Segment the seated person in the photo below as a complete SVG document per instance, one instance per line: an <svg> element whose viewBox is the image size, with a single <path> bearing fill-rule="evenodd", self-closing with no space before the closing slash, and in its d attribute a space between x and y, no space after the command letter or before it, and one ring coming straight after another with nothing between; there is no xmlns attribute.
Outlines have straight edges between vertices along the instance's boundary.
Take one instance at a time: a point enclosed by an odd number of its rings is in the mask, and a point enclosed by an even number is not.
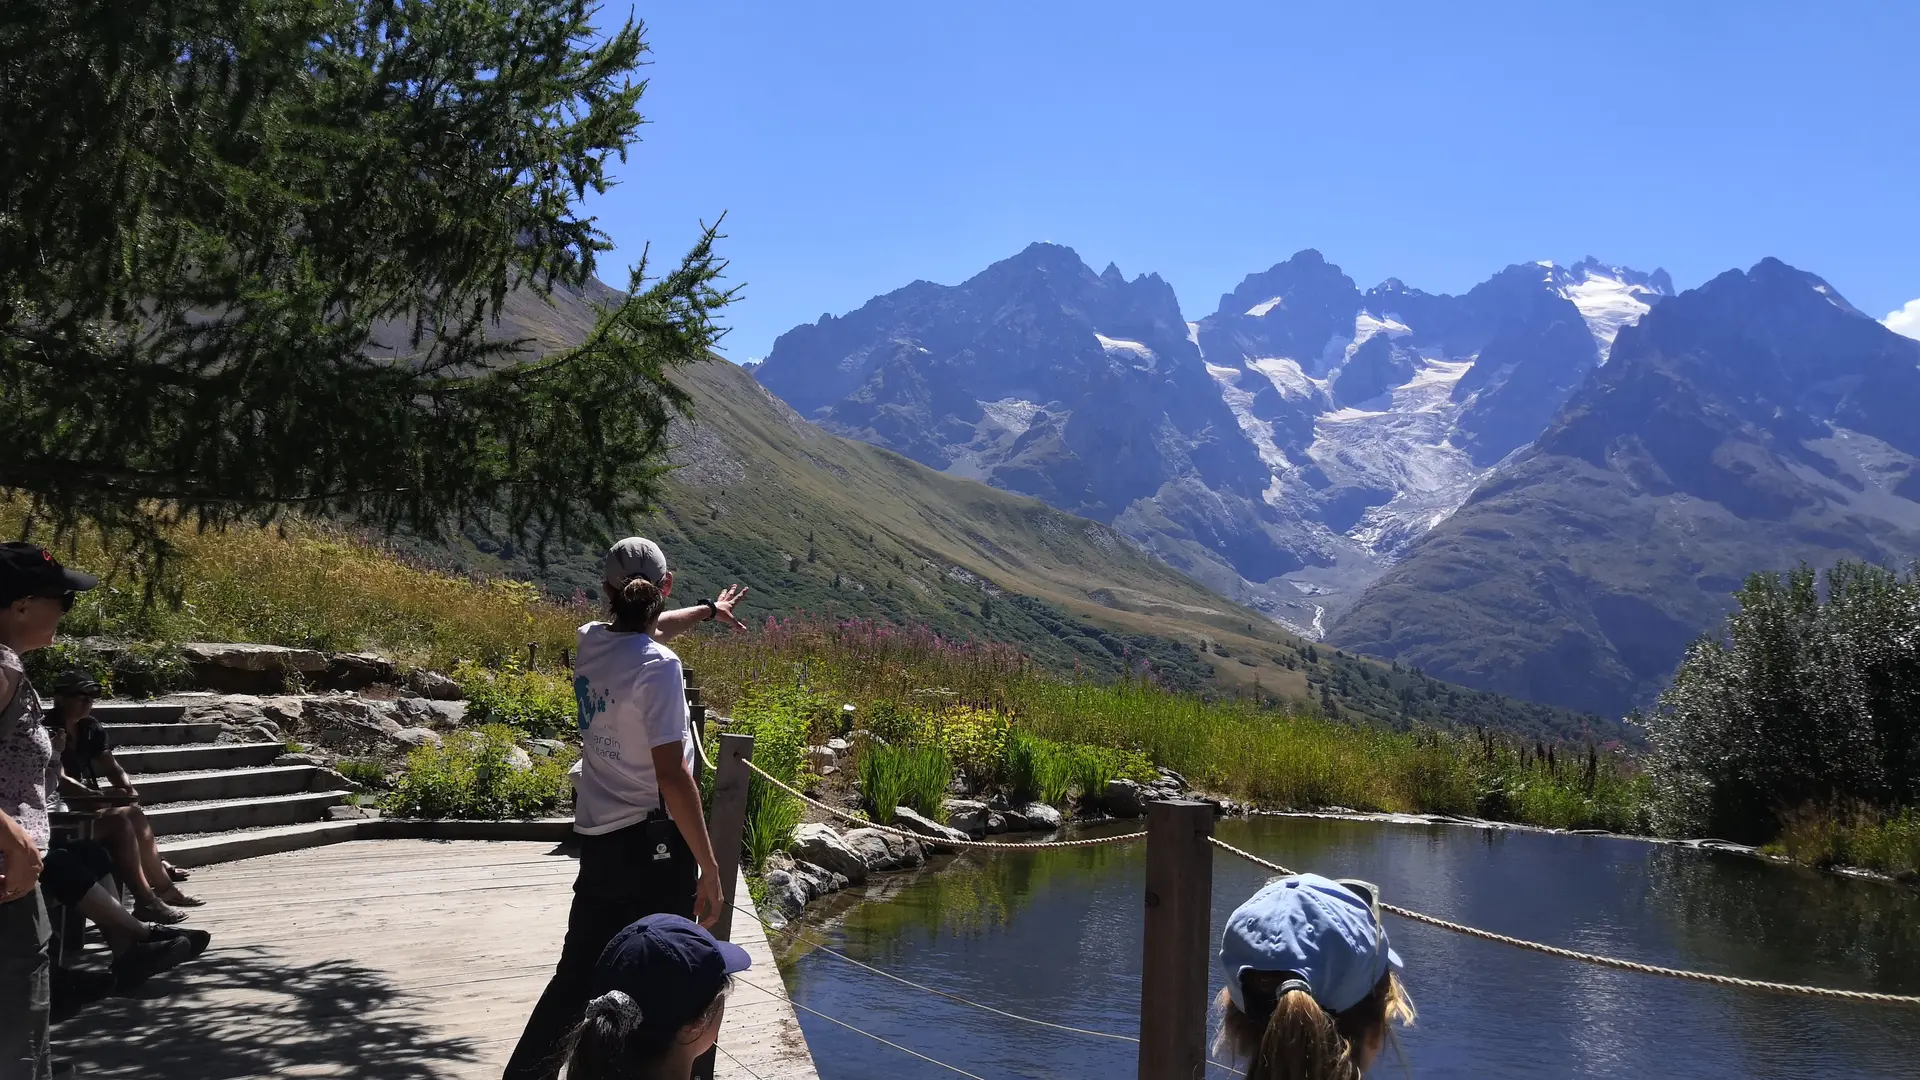
<svg viewBox="0 0 1920 1080"><path fill-rule="evenodd" d="M114 870L112 855L98 843L82 840L55 841L45 857L39 884L46 898L67 908L76 909L99 926L113 954L111 969L116 990L131 989L155 974L198 956L210 942L210 934L200 930L156 926L134 919L99 882Z"/></svg>
<svg viewBox="0 0 1920 1080"><path fill-rule="evenodd" d="M594 989L601 993L586 1004L585 1016L563 1043L561 1051L568 1080L689 1080L696 1061L716 1044L732 975L749 969L751 960L740 946L716 940L706 928L677 914L649 914L620 931L599 956L592 975ZM559 1076L558 1068L548 1064L546 1076Z"/></svg>
<svg viewBox="0 0 1920 1080"><path fill-rule="evenodd" d="M113 754L105 729L90 714L99 686L82 672L69 672L55 681L53 711L46 717L61 765L60 793L75 810L96 812L96 836L113 855L115 876L135 898L135 916L144 921L165 924L181 923L187 916L178 908L201 905L202 901L179 890L158 852L157 841L142 809L134 801L139 794ZM103 773L112 787L101 787Z"/></svg>

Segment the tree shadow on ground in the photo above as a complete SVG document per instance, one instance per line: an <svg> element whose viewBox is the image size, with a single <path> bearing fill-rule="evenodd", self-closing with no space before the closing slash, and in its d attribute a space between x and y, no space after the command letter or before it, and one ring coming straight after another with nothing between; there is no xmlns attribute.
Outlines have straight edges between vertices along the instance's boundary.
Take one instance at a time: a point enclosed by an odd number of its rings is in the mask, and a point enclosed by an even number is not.
<svg viewBox="0 0 1920 1080"><path fill-rule="evenodd" d="M479 1059L474 1039L445 1037L433 1030L425 1004L405 1001L405 991L383 972L345 959L308 964L290 963L259 948L216 948L190 964L153 979L128 996L109 997L86 1005L78 1014L54 1027L55 1058L76 1062L83 1077L171 1080L334 1075L401 1080L436 1080Z"/></svg>

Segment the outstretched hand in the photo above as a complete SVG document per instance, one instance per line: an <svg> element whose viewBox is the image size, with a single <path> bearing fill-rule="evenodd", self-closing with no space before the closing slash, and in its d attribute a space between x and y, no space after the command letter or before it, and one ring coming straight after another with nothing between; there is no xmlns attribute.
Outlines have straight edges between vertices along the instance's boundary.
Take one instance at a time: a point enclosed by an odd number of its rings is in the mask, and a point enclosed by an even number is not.
<svg viewBox="0 0 1920 1080"><path fill-rule="evenodd" d="M715 620L727 623L737 630L747 630L746 624L734 615L734 606L748 594L748 588L737 584L731 584L713 601L716 611Z"/></svg>

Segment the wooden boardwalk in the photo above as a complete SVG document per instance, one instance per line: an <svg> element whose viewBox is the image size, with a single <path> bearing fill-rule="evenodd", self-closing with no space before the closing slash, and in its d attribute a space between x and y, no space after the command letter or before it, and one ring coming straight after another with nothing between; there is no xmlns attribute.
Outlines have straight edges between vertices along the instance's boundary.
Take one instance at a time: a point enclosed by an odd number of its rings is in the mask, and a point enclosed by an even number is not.
<svg viewBox="0 0 1920 1080"><path fill-rule="evenodd" d="M548 843L392 840L355 842L201 868L189 888L209 901L188 923L214 932L213 945L201 959L154 979L131 995L94 1002L55 1028L55 1058L76 1062L78 1077L153 1080L223 1080L258 1077L361 1077L388 1080L496 1080L559 954L576 863ZM753 955L754 965L729 1002L717 1075L735 1080L818 1080L763 931L743 914L735 914L735 938Z"/></svg>

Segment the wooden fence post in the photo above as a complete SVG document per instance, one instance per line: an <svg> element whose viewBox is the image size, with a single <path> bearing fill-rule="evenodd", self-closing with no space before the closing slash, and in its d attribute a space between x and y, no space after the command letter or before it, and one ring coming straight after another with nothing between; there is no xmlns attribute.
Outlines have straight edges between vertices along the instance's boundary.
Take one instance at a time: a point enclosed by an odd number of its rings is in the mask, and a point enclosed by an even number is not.
<svg viewBox="0 0 1920 1080"><path fill-rule="evenodd" d="M1148 807L1145 925L1141 991L1139 1080L1199 1080L1204 1074L1210 928L1213 811L1210 804L1192 800L1153 801Z"/></svg>
<svg viewBox="0 0 1920 1080"><path fill-rule="evenodd" d="M730 939L745 824L750 773L747 763L751 758L754 740L751 735L729 733L719 737L715 785L708 817L708 830L718 868L725 903L711 932L720 940ZM712 1080L718 1051L711 1049L694 1062L692 1080Z"/></svg>
<svg viewBox="0 0 1920 1080"><path fill-rule="evenodd" d="M728 905L734 904L746 820L750 770L747 764L751 758L754 742L752 735L727 733L720 736L715 785L709 820L709 832L720 874L723 894ZM732 921L732 906L722 911L715 935L722 940L729 940Z"/></svg>

